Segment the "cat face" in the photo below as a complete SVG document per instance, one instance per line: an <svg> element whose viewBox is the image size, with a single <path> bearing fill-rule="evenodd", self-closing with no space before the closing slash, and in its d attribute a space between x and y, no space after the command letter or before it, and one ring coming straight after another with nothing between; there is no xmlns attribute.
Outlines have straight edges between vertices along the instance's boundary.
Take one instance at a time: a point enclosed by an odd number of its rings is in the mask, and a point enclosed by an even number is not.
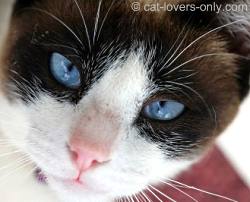
<svg viewBox="0 0 250 202"><path fill-rule="evenodd" d="M234 38L227 29L219 28L221 22L228 20L224 26L232 30L235 24L223 15L219 18L211 13L189 12L164 13L132 12L129 1L71 1L18 1L15 6L2 60L2 81L1 112L0 127L6 139L14 146L20 149L46 176L48 185L65 201L104 201L135 194L146 188L148 184L155 183L166 177L171 177L194 161L211 143L214 139L232 120L248 88L248 61L244 56L246 51L240 52L235 43L240 41L241 34L246 36L247 32L241 33ZM242 27L247 25L239 22Z"/></svg>

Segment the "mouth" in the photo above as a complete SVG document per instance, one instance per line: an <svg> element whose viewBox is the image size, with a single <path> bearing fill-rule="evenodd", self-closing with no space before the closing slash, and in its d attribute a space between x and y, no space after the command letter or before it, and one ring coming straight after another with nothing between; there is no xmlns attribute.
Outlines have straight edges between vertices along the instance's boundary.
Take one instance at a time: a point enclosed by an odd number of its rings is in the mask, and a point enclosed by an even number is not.
<svg viewBox="0 0 250 202"><path fill-rule="evenodd" d="M51 176L46 175L40 168L37 168L34 173L34 175L38 183L45 185L49 184L48 183L48 179L51 178L52 178L57 182L64 185L66 187L72 189L72 188L79 191L86 192L93 192L97 194L107 194L110 190L105 189L105 187L96 185L90 185L93 183L86 183L80 180L79 178L75 179L62 179L57 177Z"/></svg>
<svg viewBox="0 0 250 202"><path fill-rule="evenodd" d="M37 168L34 173L35 177L37 181L38 182L42 184L47 184L48 182L48 176L39 168ZM74 179L70 180L60 179L56 177L52 177L57 181L60 181L66 184L70 185L79 186L83 186L83 184L78 178L73 180Z"/></svg>

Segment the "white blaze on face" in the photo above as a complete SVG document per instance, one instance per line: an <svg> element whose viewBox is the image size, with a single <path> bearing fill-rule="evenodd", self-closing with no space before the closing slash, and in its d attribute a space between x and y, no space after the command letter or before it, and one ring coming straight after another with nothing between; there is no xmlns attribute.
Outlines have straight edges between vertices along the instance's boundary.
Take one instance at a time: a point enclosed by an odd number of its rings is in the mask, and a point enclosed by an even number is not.
<svg viewBox="0 0 250 202"><path fill-rule="evenodd" d="M89 91L87 95L83 98L78 107L81 112L79 114L80 125L83 130L87 129L91 138L95 138L100 141L103 141L103 138L107 138L110 140L115 140L120 131L124 131L133 124L134 119L136 118L145 99L150 94L149 89L150 83L148 77L148 73L144 65L144 61L142 61L142 57L137 55L136 53L132 53L125 62L120 66L115 67L107 71L104 75ZM85 133L85 135L89 135Z"/></svg>
<svg viewBox="0 0 250 202"><path fill-rule="evenodd" d="M12 129L3 126L3 122L0 121L0 128L8 140L13 138L18 141L15 145L30 155L32 159L49 177L49 183L52 189L57 191L62 198L66 198L82 199L89 195L93 198L93 194L98 193L99 190L105 187L109 196L113 198L120 196L133 194L144 189L149 182L154 182L158 181L159 177L166 174L171 175L184 166L187 162L172 162L165 159L164 152L159 149L155 143L147 141L139 135L139 129L133 124L140 111L145 99L150 96L153 85L149 79L149 72L147 72L147 65L150 58L144 59L142 50L137 52L132 52L126 61L110 64L110 68L92 87L82 99L76 107L68 102L59 102L54 98L41 92L40 98L29 104L20 104L16 108L14 104L5 103L5 108L1 104L0 111L6 114L11 114L16 118L20 117L19 124L27 125L26 132L17 133L17 129L21 130L17 124L12 123ZM77 171L71 159L67 145L75 134L89 144L109 153L111 161L97 169L90 170L83 175L83 181L92 189L79 192L77 188L66 186L62 181L56 179L72 179L77 175ZM22 145L26 145L24 149Z"/></svg>

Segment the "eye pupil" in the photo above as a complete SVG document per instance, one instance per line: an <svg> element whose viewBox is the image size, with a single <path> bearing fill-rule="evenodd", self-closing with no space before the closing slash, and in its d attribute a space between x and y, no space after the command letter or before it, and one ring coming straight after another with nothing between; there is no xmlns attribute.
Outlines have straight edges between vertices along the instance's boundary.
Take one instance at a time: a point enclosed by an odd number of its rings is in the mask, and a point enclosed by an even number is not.
<svg viewBox="0 0 250 202"><path fill-rule="evenodd" d="M74 64L70 64L68 67L68 72L71 72L74 66L72 65Z"/></svg>
<svg viewBox="0 0 250 202"><path fill-rule="evenodd" d="M183 112L185 108L186 107L182 104L176 101L170 100L159 100L161 101L157 101L153 102L145 107L143 112L145 116L151 119L156 120L165 121L169 121L174 119L180 116Z"/></svg>
<svg viewBox="0 0 250 202"><path fill-rule="evenodd" d="M77 88L79 87L81 83L80 72L76 66L64 56L58 53L53 53L51 57L50 66L50 68L52 75L55 79L58 82L66 87L73 89Z"/></svg>
<svg viewBox="0 0 250 202"><path fill-rule="evenodd" d="M160 107L164 107L166 103L165 101L160 101L159 103Z"/></svg>

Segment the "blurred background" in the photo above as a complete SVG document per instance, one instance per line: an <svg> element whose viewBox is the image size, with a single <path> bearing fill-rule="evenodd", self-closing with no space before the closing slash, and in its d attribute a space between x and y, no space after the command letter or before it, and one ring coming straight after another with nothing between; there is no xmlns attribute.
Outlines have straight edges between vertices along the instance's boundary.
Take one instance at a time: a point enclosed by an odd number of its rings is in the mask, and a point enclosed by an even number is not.
<svg viewBox="0 0 250 202"><path fill-rule="evenodd" d="M248 97L243 104L237 117L230 127L224 132L218 140L216 146L196 165L195 165L189 170L177 178L178 181L219 195L225 196L224 198L216 196L186 187L180 186L180 183L177 187L181 188L182 187L185 192L190 195L198 201L203 202L229 201L225 197L231 198L241 202L250 202L250 120L250 97ZM2 39L8 23L8 18L13 0L0 0L0 40ZM160 186L161 191L167 194L177 201L186 202L194 200L181 192L168 186ZM156 193L161 200L165 202L170 201L160 194ZM152 201L160 201L151 194Z"/></svg>
<svg viewBox="0 0 250 202"><path fill-rule="evenodd" d="M0 37L1 37L5 29L4 29L6 26L8 22L8 18L10 11L13 0L0 0Z"/></svg>

